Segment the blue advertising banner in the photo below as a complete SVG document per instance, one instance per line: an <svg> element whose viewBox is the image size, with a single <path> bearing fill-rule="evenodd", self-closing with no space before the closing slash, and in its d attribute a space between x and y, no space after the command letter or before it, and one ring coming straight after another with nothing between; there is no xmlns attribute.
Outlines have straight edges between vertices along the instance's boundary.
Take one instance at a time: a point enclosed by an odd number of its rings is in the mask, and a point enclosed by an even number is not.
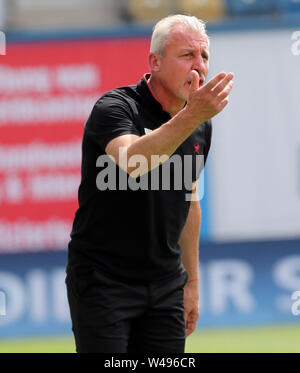
<svg viewBox="0 0 300 373"><path fill-rule="evenodd" d="M200 316L198 324L198 328L211 327L224 327L245 326L276 323L300 322L300 240L288 241L214 244L210 243L200 244ZM46 253L12 254L0 256L0 338L9 337L18 337L40 335L55 335L72 333L65 284L66 252L48 252Z"/></svg>
<svg viewBox="0 0 300 373"><path fill-rule="evenodd" d="M67 252L50 252L46 253L36 253L0 255L0 292L6 296L2 296L2 316L0 313L0 338L14 336L19 336L67 334L71 332L71 326L65 286L65 269L67 257Z"/></svg>
<svg viewBox="0 0 300 373"><path fill-rule="evenodd" d="M198 326L204 327L223 326L251 325L292 322L300 322L300 315L297 319L297 299L292 299L294 292L300 290L300 240L289 240L285 241L207 244L200 244L200 315Z"/></svg>

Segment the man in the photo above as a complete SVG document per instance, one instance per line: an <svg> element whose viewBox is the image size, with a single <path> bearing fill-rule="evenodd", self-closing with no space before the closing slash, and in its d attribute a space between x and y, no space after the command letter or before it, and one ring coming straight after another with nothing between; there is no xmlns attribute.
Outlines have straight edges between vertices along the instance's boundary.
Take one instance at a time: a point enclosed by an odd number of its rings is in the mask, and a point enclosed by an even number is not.
<svg viewBox="0 0 300 373"><path fill-rule="evenodd" d="M82 151L82 178L79 190L79 208L76 214L70 240L66 282L77 352L184 352L185 339L195 328L199 313L198 308L198 251L201 213L199 200L187 195L192 190L197 197L197 181L200 171L195 162L197 156L201 155L206 159L209 150L211 137L211 119L226 106L232 85L233 74L220 73L204 85L209 68L209 43L203 22L194 17L175 15L162 20L154 27L149 57L150 74L146 74L137 85L118 88L105 94L97 101L85 126ZM174 177L166 189L165 176L158 176L164 168ZM192 179L182 182L182 171L192 167ZM169 162L176 157L182 162L175 162L172 170ZM143 181L145 187L135 188Z"/></svg>

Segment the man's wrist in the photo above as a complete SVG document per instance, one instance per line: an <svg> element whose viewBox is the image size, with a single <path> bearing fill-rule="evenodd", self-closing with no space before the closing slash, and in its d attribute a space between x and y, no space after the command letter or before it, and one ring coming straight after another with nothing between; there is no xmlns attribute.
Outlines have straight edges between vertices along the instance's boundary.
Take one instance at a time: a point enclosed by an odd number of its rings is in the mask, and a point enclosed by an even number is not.
<svg viewBox="0 0 300 373"><path fill-rule="evenodd" d="M200 120L194 116L186 106L176 115L184 122L185 127L191 127L189 128L194 129L200 124L198 123L202 123L201 118Z"/></svg>

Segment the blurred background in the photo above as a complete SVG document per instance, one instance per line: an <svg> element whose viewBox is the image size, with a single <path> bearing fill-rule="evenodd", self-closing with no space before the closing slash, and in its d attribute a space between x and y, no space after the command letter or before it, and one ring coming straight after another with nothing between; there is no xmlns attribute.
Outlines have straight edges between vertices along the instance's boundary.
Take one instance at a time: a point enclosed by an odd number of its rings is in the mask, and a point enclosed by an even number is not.
<svg viewBox="0 0 300 373"><path fill-rule="evenodd" d="M187 341L187 352L300 352L300 293L294 293L300 289L300 0L51 0L0 0L0 298L0 352L29 351L74 351L64 280L65 276L66 251L77 202L77 192L80 180L81 142L84 124L93 105L102 93L118 86L136 83L148 69L147 58L152 28L157 20L170 14L180 13L194 15L206 21L211 44L210 78L221 71L235 72L235 83L229 106L213 120L213 140L204 176L205 193L202 202L203 218L200 242L200 315L197 331Z"/></svg>

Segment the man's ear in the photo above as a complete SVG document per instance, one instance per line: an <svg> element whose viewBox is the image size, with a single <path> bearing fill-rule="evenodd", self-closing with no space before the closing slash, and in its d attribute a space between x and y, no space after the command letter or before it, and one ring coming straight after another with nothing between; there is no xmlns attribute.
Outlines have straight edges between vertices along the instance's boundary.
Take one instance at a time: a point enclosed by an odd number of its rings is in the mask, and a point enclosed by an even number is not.
<svg viewBox="0 0 300 373"><path fill-rule="evenodd" d="M155 72L159 72L160 70L161 57L155 53L151 52L148 57L148 61L149 65L151 71Z"/></svg>

